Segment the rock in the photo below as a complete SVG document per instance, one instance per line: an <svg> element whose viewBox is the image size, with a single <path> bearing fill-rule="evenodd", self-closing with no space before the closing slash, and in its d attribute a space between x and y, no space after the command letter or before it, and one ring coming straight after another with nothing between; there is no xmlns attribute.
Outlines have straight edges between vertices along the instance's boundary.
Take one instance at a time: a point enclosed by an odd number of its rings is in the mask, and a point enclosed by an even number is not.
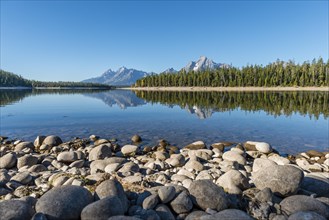
<svg viewBox="0 0 329 220"><path fill-rule="evenodd" d="M89 156L89 161L97 160L102 159L104 159L112 156L112 152L110 147L109 146L105 144L102 144L95 147L90 151Z"/></svg>
<svg viewBox="0 0 329 220"><path fill-rule="evenodd" d="M328 219L329 217L329 209L326 205L319 201L311 197L303 195L295 195L286 198L280 202L280 204L282 211L286 213L288 215L301 211L312 211L317 213L323 216Z"/></svg>
<svg viewBox="0 0 329 220"><path fill-rule="evenodd" d="M96 135L90 135L89 138L91 141L97 141L100 137Z"/></svg>
<svg viewBox="0 0 329 220"><path fill-rule="evenodd" d="M298 166L304 170L309 170L310 165L308 161L306 159L302 158L303 159L297 158L296 161L295 161Z"/></svg>
<svg viewBox="0 0 329 220"><path fill-rule="evenodd" d="M34 156L30 155L26 154L28 155L21 156L23 157L18 158L17 163L17 168L19 169L24 166L26 166L30 167L37 164L38 162L38 158Z"/></svg>
<svg viewBox="0 0 329 220"><path fill-rule="evenodd" d="M274 161L276 164L281 165L285 165L290 164L290 163L289 159L282 157L278 155L271 155L273 156L269 156L268 159Z"/></svg>
<svg viewBox="0 0 329 220"><path fill-rule="evenodd" d="M223 187L224 191L225 191L231 194L242 194L242 190L246 189L250 187L248 180L242 173L236 170L230 170L221 176L217 179L216 184L222 187Z"/></svg>
<svg viewBox="0 0 329 220"><path fill-rule="evenodd" d="M170 205L174 211L178 214L184 213L188 213L193 207L193 204L188 194L184 191L183 191L172 201L171 201Z"/></svg>
<svg viewBox="0 0 329 220"><path fill-rule="evenodd" d="M63 186L59 187L56 187L50 190L43 195L37 202L35 207L36 211L45 214L48 220L57 219L79 219L82 210L85 207L92 202L93 202L93 198L91 194L88 190L83 187L79 186Z"/></svg>
<svg viewBox="0 0 329 220"><path fill-rule="evenodd" d="M126 212L128 210L129 202L127 198L123 188L121 184L116 180L105 180L99 185L97 187L95 191L96 195L95 193L96 198L102 199L106 197L112 196L116 196L121 199L121 203L123 207L124 212Z"/></svg>
<svg viewBox="0 0 329 220"><path fill-rule="evenodd" d="M81 220L91 220L89 219L100 220L107 219L112 216L120 215L124 215L124 210L120 200L121 199L116 196L109 196L88 205L82 210L81 215Z"/></svg>
<svg viewBox="0 0 329 220"><path fill-rule="evenodd" d="M1 157L0 158L0 169L8 169L12 168L16 165L17 159L16 154L12 152L10 153L8 153Z"/></svg>
<svg viewBox="0 0 329 220"><path fill-rule="evenodd" d="M43 142L46 137L47 136L37 136L37 137L34 142L34 146L36 147L40 147L41 146Z"/></svg>
<svg viewBox="0 0 329 220"><path fill-rule="evenodd" d="M138 147L134 145L124 145L121 149L122 154L125 155L132 155L136 154L136 153L138 149Z"/></svg>
<svg viewBox="0 0 329 220"><path fill-rule="evenodd" d="M159 202L159 200L158 195L154 194L155 195L151 195L145 198L142 205L144 209L152 209L156 207L156 206Z"/></svg>
<svg viewBox="0 0 329 220"><path fill-rule="evenodd" d="M206 212L202 211L194 211L190 213L189 214L185 219L186 220L200 220L202 216L207 216L208 214Z"/></svg>
<svg viewBox="0 0 329 220"><path fill-rule="evenodd" d="M158 193L159 199L160 197L161 202L165 204L169 202L175 198L176 192L175 187L171 186L164 186L160 188L159 187Z"/></svg>
<svg viewBox="0 0 329 220"><path fill-rule="evenodd" d="M155 209L156 212L161 219L162 220L175 220L175 218L171 211L170 210L167 206L163 204L159 204Z"/></svg>
<svg viewBox="0 0 329 220"><path fill-rule="evenodd" d="M222 153L224 151L225 147L226 146L222 143L215 143L211 145L212 150L213 149L217 149L221 151Z"/></svg>
<svg viewBox="0 0 329 220"><path fill-rule="evenodd" d="M266 167L274 166L277 165L274 161L266 159L260 158L256 158L253 163L253 167L252 168L253 172L256 172L260 170L266 169Z"/></svg>
<svg viewBox="0 0 329 220"><path fill-rule="evenodd" d="M71 167L82 168L84 166L85 162L84 160L78 160L73 162L68 166Z"/></svg>
<svg viewBox="0 0 329 220"><path fill-rule="evenodd" d="M94 174L98 172L99 171L104 171L106 166L110 164L117 163L123 164L126 160L125 158L116 157L112 157L110 158L104 159L102 160L98 160L92 161L90 165L91 173L92 174Z"/></svg>
<svg viewBox="0 0 329 220"><path fill-rule="evenodd" d="M144 220L161 220L161 219L158 215L156 211L152 210L145 210L143 208L140 214L139 212L137 216Z"/></svg>
<svg viewBox="0 0 329 220"><path fill-rule="evenodd" d="M15 181L24 185L29 184L32 180L32 176L28 173L30 172L22 172L18 173L10 179L12 180L10 181Z"/></svg>
<svg viewBox="0 0 329 220"><path fill-rule="evenodd" d="M106 166L104 170L106 173L110 173L114 172L118 170L121 164L119 163L112 163L114 164L110 164Z"/></svg>
<svg viewBox="0 0 329 220"><path fill-rule="evenodd" d="M33 143L29 142L22 142L18 144L17 144L15 148L16 153L17 152L22 151L22 150L27 148L33 150L34 150L35 147L34 147Z"/></svg>
<svg viewBox="0 0 329 220"><path fill-rule="evenodd" d="M189 160L185 165L184 167L186 167L184 168L190 171L194 170L197 171L202 171L203 169L203 165L199 162L195 160Z"/></svg>
<svg viewBox="0 0 329 220"><path fill-rule="evenodd" d="M246 160L243 156L238 153L234 151L228 151L224 153L222 157L224 160L231 161L235 161L240 164L245 166Z"/></svg>
<svg viewBox="0 0 329 220"><path fill-rule="evenodd" d="M0 196L3 196L8 194L12 192L11 191L5 188L0 187Z"/></svg>
<svg viewBox="0 0 329 220"><path fill-rule="evenodd" d="M30 205L26 202L18 200L6 200L0 202L0 219L7 220L7 219L14 220L27 219L31 219L34 214L34 210L33 210L31 205Z"/></svg>
<svg viewBox="0 0 329 220"><path fill-rule="evenodd" d="M139 166L133 162L128 162L126 163L122 166L123 167L119 169L118 172L119 173L124 176L129 176L133 174L134 173L139 172Z"/></svg>
<svg viewBox="0 0 329 220"><path fill-rule="evenodd" d="M295 167L287 165L283 166L277 165L269 166L258 171L253 173L253 181L256 187L261 190L267 187L270 188L273 193L278 195L284 197L295 194L298 190L302 182L304 176L302 171Z"/></svg>
<svg viewBox="0 0 329 220"><path fill-rule="evenodd" d="M228 209L221 211L213 215L202 216L200 219L201 220L210 220L227 219L232 219L247 220L251 220L255 219L253 218L246 213L240 210L236 209Z"/></svg>
<svg viewBox="0 0 329 220"><path fill-rule="evenodd" d="M265 188L263 189L256 194L255 195L255 199L260 202L263 203L272 202L273 194L270 188Z"/></svg>
<svg viewBox="0 0 329 220"><path fill-rule="evenodd" d="M255 146L256 150L257 150L262 153L268 154L268 153L272 152L272 148L271 147L268 143L262 142L256 142Z"/></svg>
<svg viewBox="0 0 329 220"><path fill-rule="evenodd" d="M98 140L94 141L94 145L97 146L103 144L110 143L110 141L105 139L96 139Z"/></svg>
<svg viewBox="0 0 329 220"><path fill-rule="evenodd" d="M166 152L157 151L153 153L153 157L159 160L163 160L162 161L167 159L169 156L170 155Z"/></svg>
<svg viewBox="0 0 329 220"><path fill-rule="evenodd" d="M201 149L205 149L206 147L205 143L202 141L198 141L194 142L184 147L183 149L196 150Z"/></svg>
<svg viewBox="0 0 329 220"><path fill-rule="evenodd" d="M69 163L76 161L78 158L78 156L76 152L74 151L65 151L67 152L62 152L57 156L57 160L60 162Z"/></svg>
<svg viewBox="0 0 329 220"><path fill-rule="evenodd" d="M318 151L314 150L310 150L306 152L307 155L311 157L320 157L324 156L324 154Z"/></svg>
<svg viewBox="0 0 329 220"><path fill-rule="evenodd" d="M193 203L198 206L205 211L208 207L209 208L219 211L226 209L228 206L228 200L226 194L225 194L223 189L212 182L213 181L207 180L197 180L193 182L192 182L189 188L189 192Z"/></svg>
<svg viewBox="0 0 329 220"><path fill-rule="evenodd" d="M310 211L298 211L300 212L295 212L295 213L289 216L288 220L326 220L326 218L321 215L318 214L318 213Z"/></svg>
<svg viewBox="0 0 329 220"><path fill-rule="evenodd" d="M123 182L124 180L124 182L132 184L137 183L141 183L142 181L142 176L140 175L136 175L132 176L128 176L122 179Z"/></svg>
<svg viewBox="0 0 329 220"><path fill-rule="evenodd" d="M117 215L118 216L113 216L107 219L108 220L143 220L141 219L133 216L129 216Z"/></svg>
<svg viewBox="0 0 329 220"><path fill-rule="evenodd" d="M60 137L52 135L50 136L48 136L44 139L43 144L50 145L48 146L54 147L52 146L57 146L63 143Z"/></svg>
<svg viewBox="0 0 329 220"><path fill-rule="evenodd" d="M257 151L256 146L256 142L250 141L248 141L244 143L244 147L246 150L247 151Z"/></svg>
<svg viewBox="0 0 329 220"><path fill-rule="evenodd" d="M309 175L305 176L302 182L301 188L310 192L316 193L318 197L328 197L329 199L329 180L326 178L322 178L311 174L307 174Z"/></svg>
<svg viewBox="0 0 329 220"><path fill-rule="evenodd" d="M42 213L35 213L32 218L31 220L47 220L46 216Z"/></svg>
<svg viewBox="0 0 329 220"><path fill-rule="evenodd" d="M133 137L132 135L131 141L135 143L137 143L142 141L141 137L138 135L134 135Z"/></svg>

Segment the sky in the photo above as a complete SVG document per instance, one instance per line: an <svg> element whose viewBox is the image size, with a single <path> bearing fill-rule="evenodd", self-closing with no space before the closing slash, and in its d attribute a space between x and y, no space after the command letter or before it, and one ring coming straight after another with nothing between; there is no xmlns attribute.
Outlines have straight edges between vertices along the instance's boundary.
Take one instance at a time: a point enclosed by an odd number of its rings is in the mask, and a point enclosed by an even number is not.
<svg viewBox="0 0 329 220"><path fill-rule="evenodd" d="M122 66L150 72L161 72L170 67L177 69L184 67L189 61L196 60L201 56L206 56L216 62L230 64L239 67L249 64L266 64L278 60L293 60L298 63L321 57L328 60L328 1L180 1L5 1L1 0L1 69L19 74L28 79L56 81L78 81L98 76L110 68L115 71Z"/></svg>

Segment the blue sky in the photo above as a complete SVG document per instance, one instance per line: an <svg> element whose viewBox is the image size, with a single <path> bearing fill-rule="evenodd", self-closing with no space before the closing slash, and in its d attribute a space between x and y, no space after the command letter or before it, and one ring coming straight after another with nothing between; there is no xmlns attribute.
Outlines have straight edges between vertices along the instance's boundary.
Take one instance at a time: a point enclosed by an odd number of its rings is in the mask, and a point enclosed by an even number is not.
<svg viewBox="0 0 329 220"><path fill-rule="evenodd" d="M267 64L277 59L286 60L292 59L299 63L311 59L321 57L328 60L328 1L140 1L5 1L1 1L1 69L20 74L28 79L49 80L67 80L78 81L99 75L109 68L116 70L122 66L148 71L160 72L170 67L179 69L192 60L197 60L202 54L217 62L228 63L239 67L249 64Z"/></svg>

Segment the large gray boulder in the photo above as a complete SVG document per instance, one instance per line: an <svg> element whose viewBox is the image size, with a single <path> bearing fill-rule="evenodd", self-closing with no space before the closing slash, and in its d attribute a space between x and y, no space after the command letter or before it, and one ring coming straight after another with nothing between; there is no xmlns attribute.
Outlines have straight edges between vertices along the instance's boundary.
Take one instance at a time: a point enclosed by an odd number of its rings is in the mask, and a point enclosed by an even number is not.
<svg viewBox="0 0 329 220"><path fill-rule="evenodd" d="M236 209L228 209L221 211L215 214L211 215L202 216L200 219L201 220L217 220L221 219L230 220L251 220L255 219L253 218L246 213L240 210Z"/></svg>
<svg viewBox="0 0 329 220"><path fill-rule="evenodd" d="M113 196L117 196L121 201L122 206L125 213L127 211L129 206L129 202L127 198L123 188L121 184L116 180L109 180L111 179L103 181L100 185L98 185L95 191L95 192L96 199L102 199L106 197Z"/></svg>
<svg viewBox="0 0 329 220"><path fill-rule="evenodd" d="M17 164L17 168L19 169L24 166L26 166L30 167L37 164L38 162L38 158L34 156L28 154L23 156L19 158L18 159Z"/></svg>
<svg viewBox="0 0 329 220"><path fill-rule="evenodd" d="M318 214L323 216L328 219L329 219L329 208L323 203L311 197L303 195L295 195L286 198L280 202L280 204L282 211L288 215L290 215L296 212L303 211L312 211L318 213Z"/></svg>
<svg viewBox="0 0 329 220"><path fill-rule="evenodd" d="M16 200L8 200L0 202L0 219L3 220L13 220L30 219L34 214L34 210L33 210L31 205L28 203L24 201Z"/></svg>
<svg viewBox="0 0 329 220"><path fill-rule="evenodd" d="M177 214L188 213L193 208L193 204L187 192L183 191L170 203L171 207Z"/></svg>
<svg viewBox="0 0 329 220"><path fill-rule="evenodd" d="M45 214L48 220L71 219L79 219L82 210L89 204L93 202L93 197L89 191L83 187L79 186L73 186L69 185L71 186L66 186L56 187L52 189L43 195L37 202L35 208L37 212L40 212Z"/></svg>
<svg viewBox="0 0 329 220"><path fill-rule="evenodd" d="M280 166L282 165L271 165L273 166L268 166L253 173L253 181L256 187L261 190L267 187L271 189L273 193L278 195L284 197L295 194L298 190L302 182L304 176L302 171L295 167L288 165Z"/></svg>
<svg viewBox="0 0 329 220"><path fill-rule="evenodd" d="M227 192L231 194L242 194L242 190L249 188L249 183L247 178L240 172L236 170L230 170L224 174L217 179L216 184L222 187Z"/></svg>
<svg viewBox="0 0 329 220"><path fill-rule="evenodd" d="M0 158L0 169L8 169L12 168L16 165L17 159L17 157L15 153L11 152L12 153L8 153L1 157Z"/></svg>
<svg viewBox="0 0 329 220"><path fill-rule="evenodd" d="M52 135L51 136L47 136L42 143L43 144L48 145L52 147L53 146L57 146L63 143L60 137Z"/></svg>
<svg viewBox="0 0 329 220"><path fill-rule="evenodd" d="M220 187L214 183L210 180L197 180L192 182L189 188L189 192L193 203L198 206L202 209L205 210L208 208L219 211L223 210L227 208L228 208L229 204L227 197L222 187Z"/></svg>
<svg viewBox="0 0 329 220"><path fill-rule="evenodd" d="M318 213L310 211L298 211L300 212L295 212L295 213L289 216L288 220L326 220L326 218L321 215L318 214Z"/></svg>
<svg viewBox="0 0 329 220"><path fill-rule="evenodd" d="M111 148L106 144L102 144L100 145L95 147L90 151L89 156L89 161L97 160L101 159L105 159L106 158L111 157L112 153Z"/></svg>
<svg viewBox="0 0 329 220"><path fill-rule="evenodd" d="M112 216L120 215L124 215L124 210L120 200L121 199L116 196L111 196L97 201L86 206L82 211L81 216L81 220L88 220L92 219L97 220L101 220L106 219Z"/></svg>

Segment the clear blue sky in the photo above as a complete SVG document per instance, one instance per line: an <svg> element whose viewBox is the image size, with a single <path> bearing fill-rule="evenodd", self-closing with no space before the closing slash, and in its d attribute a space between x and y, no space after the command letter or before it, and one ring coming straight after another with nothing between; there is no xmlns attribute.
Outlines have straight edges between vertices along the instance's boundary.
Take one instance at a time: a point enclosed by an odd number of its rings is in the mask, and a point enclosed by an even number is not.
<svg viewBox="0 0 329 220"><path fill-rule="evenodd" d="M78 81L99 75L109 68L116 70L122 66L148 71L160 72L170 67L178 69L186 65L188 61L196 60L203 54L217 62L233 64L240 67L248 64L267 64L277 59L286 60L292 59L298 62L320 57L328 60L328 1L207 1L113 1L109 2L105 1L1 1L1 69L20 74L26 78L42 80L71 80Z"/></svg>

